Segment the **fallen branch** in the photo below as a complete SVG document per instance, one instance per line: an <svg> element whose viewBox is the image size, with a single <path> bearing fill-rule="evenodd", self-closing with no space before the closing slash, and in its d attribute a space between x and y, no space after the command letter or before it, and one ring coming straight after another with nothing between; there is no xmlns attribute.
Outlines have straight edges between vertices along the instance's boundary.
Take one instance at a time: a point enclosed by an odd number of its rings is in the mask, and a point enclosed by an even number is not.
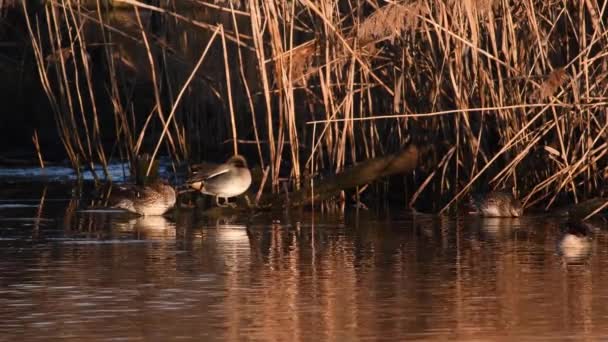
<svg viewBox="0 0 608 342"><path fill-rule="evenodd" d="M385 156L366 160L342 172L325 179L319 181L315 181L312 186L309 184L298 191L289 194L289 201L285 200L287 195L270 197L268 201L262 201L261 205L263 208L265 203L270 203L273 208L285 207L287 203L292 207L312 204L316 201L321 201L330 199L337 195L343 190L351 189L360 186L371 183L383 177L410 172L415 169L418 164L420 152L416 146L410 145L402 151Z"/></svg>

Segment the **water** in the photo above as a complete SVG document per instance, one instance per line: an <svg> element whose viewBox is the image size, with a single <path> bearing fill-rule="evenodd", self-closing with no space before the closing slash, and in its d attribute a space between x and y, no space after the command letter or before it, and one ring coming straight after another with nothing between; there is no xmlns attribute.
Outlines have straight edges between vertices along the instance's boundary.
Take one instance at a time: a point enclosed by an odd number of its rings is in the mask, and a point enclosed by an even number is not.
<svg viewBox="0 0 608 342"><path fill-rule="evenodd" d="M78 176L74 169L67 165L59 166L49 166L42 168L37 166L21 167L0 167L0 178L5 182L24 182L37 181L56 182L76 181ZM130 176L128 163L118 162L114 162L107 165L107 171L112 180L117 181L124 181ZM168 176L171 168L171 161L165 156L159 158L159 164L158 173L163 176ZM95 178L94 174L87 168L83 168L81 172L81 179L89 181L93 181ZM104 169L100 164L94 165L95 174L99 177L103 177L104 173Z"/></svg>
<svg viewBox="0 0 608 342"><path fill-rule="evenodd" d="M608 334L608 273L608 236L603 225L598 226L587 250L568 259L557 251L561 219L534 217L515 219L441 218L413 215L401 210L347 212L343 217L298 212L250 217L226 217L213 221L189 210L174 217L135 218L112 211L82 211L83 203L65 196L71 191L51 191L42 184L3 185L0 194L0 341L65 339L69 340L277 340L282 341L315 340L355 341L360 340L573 340L605 338Z"/></svg>

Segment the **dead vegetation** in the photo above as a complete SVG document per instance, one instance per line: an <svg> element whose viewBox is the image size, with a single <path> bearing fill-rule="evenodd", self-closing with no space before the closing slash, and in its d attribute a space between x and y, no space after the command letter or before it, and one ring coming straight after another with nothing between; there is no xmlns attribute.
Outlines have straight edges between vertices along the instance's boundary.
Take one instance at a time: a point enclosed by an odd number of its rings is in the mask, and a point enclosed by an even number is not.
<svg viewBox="0 0 608 342"><path fill-rule="evenodd" d="M269 167L269 183L273 192L279 192L286 178L295 190L320 173L337 173L364 160L397 151L410 143L432 147L424 166L403 180L414 206L433 201L445 209L470 190L509 189L525 199L528 205L575 201L601 194L605 182L608 120L606 113L607 41L606 8L601 1L567 2L452 1L246 1L168 1L159 6L136 0L113 0L114 9L72 1L50 0L35 12L22 5L29 18L28 29L41 83L51 103L62 142L75 167L118 157L131 159L143 150L165 152L177 160L196 158L209 149L218 151L237 150L250 156L250 163ZM103 142L109 138L116 141L110 149Z"/></svg>

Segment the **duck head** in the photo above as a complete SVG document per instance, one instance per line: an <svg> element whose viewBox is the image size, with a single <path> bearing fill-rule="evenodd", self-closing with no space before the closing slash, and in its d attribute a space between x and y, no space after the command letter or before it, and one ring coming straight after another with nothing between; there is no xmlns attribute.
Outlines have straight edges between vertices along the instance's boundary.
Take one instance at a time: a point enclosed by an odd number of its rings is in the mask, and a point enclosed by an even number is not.
<svg viewBox="0 0 608 342"><path fill-rule="evenodd" d="M226 164L228 164L236 168L248 168L246 159L241 155L234 155L227 160Z"/></svg>

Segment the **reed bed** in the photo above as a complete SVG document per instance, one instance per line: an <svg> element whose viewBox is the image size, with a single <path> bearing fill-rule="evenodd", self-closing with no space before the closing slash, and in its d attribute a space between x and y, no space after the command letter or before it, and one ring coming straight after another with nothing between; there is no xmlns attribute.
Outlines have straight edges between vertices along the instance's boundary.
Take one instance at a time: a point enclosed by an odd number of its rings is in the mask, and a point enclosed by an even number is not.
<svg viewBox="0 0 608 342"><path fill-rule="evenodd" d="M353 164L403 148L410 143L425 147L425 156L415 173L386 180L391 186L367 187L406 199L409 205L445 211L471 190L506 189L525 199L527 205L547 206L603 195L607 172L608 124L606 91L608 42L606 2L597 0L570 2L485 0L353 1L259 1L139 1L135 0L89 1L46 0L35 12L22 2L40 83L49 98L63 147L75 168L108 162L111 157L131 160L143 150L166 153L176 161L212 158L222 153L241 152L263 169L269 166L269 191L280 192L286 183L294 189L325 173L336 173Z"/></svg>

